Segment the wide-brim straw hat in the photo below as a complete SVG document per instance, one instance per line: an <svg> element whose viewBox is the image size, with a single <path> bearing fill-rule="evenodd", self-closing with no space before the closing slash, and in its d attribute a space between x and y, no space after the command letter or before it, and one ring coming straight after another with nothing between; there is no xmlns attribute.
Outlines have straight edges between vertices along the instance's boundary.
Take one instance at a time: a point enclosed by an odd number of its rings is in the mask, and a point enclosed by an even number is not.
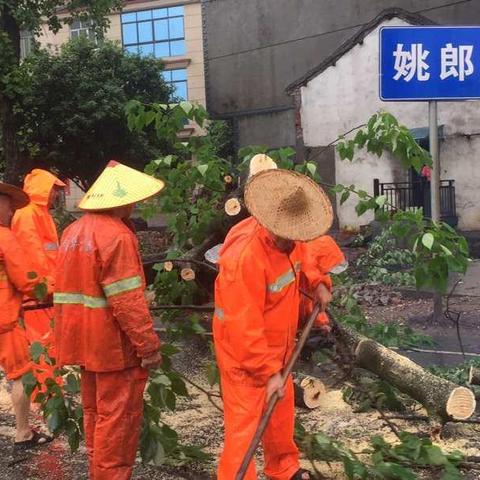
<svg viewBox="0 0 480 480"><path fill-rule="evenodd" d="M25 207L30 201L29 196L21 189L15 186L8 184L0 182L0 194L10 197L12 209L16 210Z"/></svg>
<svg viewBox="0 0 480 480"><path fill-rule="evenodd" d="M251 158L249 166L249 178L264 170L277 169L278 167L276 163L272 158L265 154L256 154Z"/></svg>
<svg viewBox="0 0 480 480"><path fill-rule="evenodd" d="M327 195L320 186L308 177L296 172L282 169L274 170L270 169L259 173L251 178L248 182L245 189L245 204L250 213L270 232L282 238L297 241L310 241L326 233L332 225L333 219L333 208Z"/></svg>
<svg viewBox="0 0 480 480"><path fill-rule="evenodd" d="M108 210L133 204L147 199L159 193L165 186L164 182L151 176L115 161L110 161L106 167L82 199L78 205L80 209L88 211L97 211Z"/></svg>

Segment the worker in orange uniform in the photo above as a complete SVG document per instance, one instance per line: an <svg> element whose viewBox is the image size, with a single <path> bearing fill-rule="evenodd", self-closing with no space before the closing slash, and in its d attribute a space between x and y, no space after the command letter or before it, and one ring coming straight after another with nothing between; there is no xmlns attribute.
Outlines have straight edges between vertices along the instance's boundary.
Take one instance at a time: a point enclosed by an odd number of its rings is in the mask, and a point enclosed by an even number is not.
<svg viewBox="0 0 480 480"><path fill-rule="evenodd" d="M59 365L76 365L81 367L81 390L84 413L84 425L91 480L125 480L130 479L136 454L143 411L143 393L148 374L147 368L156 368L161 364L160 345L144 295L145 283L136 237L124 222L132 213L135 203L146 199L160 192L164 186L163 182L112 160L79 203L79 208L88 212L68 227L63 234L59 252L54 298L55 312L55 335Z"/></svg>
<svg viewBox="0 0 480 480"><path fill-rule="evenodd" d="M58 250L58 236L55 224L49 210L53 207L60 191L67 185L51 173L41 169L33 169L24 179L24 190L30 198L30 203L25 207L16 211L12 223L12 230L23 248L28 254L34 270L40 277L45 276L53 277L56 267L56 261ZM28 340L32 343L38 341L46 346L52 339L50 334L53 317L53 308L40 308L25 311L25 324ZM51 356L55 356L54 351L50 351Z"/></svg>
<svg viewBox="0 0 480 480"><path fill-rule="evenodd" d="M306 243L306 247L312 257L312 262L324 276L324 283L331 290L333 286L331 281L330 274L338 274L344 271L348 266L348 264L343 253L338 245L331 236L325 235ZM313 301L302 294L300 308L300 319L305 322L313 310ZM313 326L325 332L330 332L329 321L326 312L320 312ZM300 283L302 289L313 295L313 291L309 291L308 284L308 279L302 278Z"/></svg>
<svg viewBox="0 0 480 480"><path fill-rule="evenodd" d="M245 204L255 220L248 218L231 229L220 252L219 266L220 270L215 286L215 308L213 327L216 354L220 372L224 405L225 441L218 469L218 480L233 480L236 475L257 427L266 403L275 391L283 398L276 407L263 437L266 476L273 480L310 479L309 471L300 468L298 450L294 442L294 402L293 383L290 376L284 389L280 373L293 352L298 322L300 297L299 284L301 272L305 275L323 310L332 298L324 275L320 272L304 242L317 238L330 228L333 216L331 204L322 189L308 177L287 170L269 169L256 174L248 182L245 189ZM245 478L249 480L256 479L255 465L251 462Z"/></svg>
<svg viewBox="0 0 480 480"><path fill-rule="evenodd" d="M34 296L34 288L39 282L41 278L32 274L32 267L28 264L29 257L24 251L10 229L10 225L14 210L26 206L29 201L28 197L21 189L0 182L0 335L0 366L4 371L8 380L12 381L12 388L11 397L16 423L15 448L29 448L48 443L53 438L40 432L32 430L29 423L30 398L25 395L21 379L23 375L32 370L32 365L30 360L28 343L24 329L20 325L19 320L21 315L22 299L23 294Z"/></svg>

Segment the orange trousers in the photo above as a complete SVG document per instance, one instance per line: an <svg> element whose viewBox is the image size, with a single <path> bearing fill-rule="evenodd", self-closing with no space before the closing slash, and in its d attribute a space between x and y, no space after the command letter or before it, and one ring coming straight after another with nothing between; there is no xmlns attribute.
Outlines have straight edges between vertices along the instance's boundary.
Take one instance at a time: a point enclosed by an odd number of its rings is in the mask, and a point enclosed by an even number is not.
<svg viewBox="0 0 480 480"><path fill-rule="evenodd" d="M81 377L81 390L84 415L84 427L87 452L89 460L90 480L129 480L131 476L137 451L143 413L143 393L149 372L140 367L135 367L120 371L100 373L82 370Z"/></svg>
<svg viewBox="0 0 480 480"><path fill-rule="evenodd" d="M265 406L265 388L248 385L241 385L234 383L222 376L221 382L224 407L225 433L224 447L218 467L218 480L234 480L259 422ZM299 469L299 454L298 449L294 442L294 393L292 377L287 380L284 398L278 402L263 437L263 447L265 462L265 475L272 480L289 480ZM257 478L255 465L252 461L245 477L246 480L253 480Z"/></svg>

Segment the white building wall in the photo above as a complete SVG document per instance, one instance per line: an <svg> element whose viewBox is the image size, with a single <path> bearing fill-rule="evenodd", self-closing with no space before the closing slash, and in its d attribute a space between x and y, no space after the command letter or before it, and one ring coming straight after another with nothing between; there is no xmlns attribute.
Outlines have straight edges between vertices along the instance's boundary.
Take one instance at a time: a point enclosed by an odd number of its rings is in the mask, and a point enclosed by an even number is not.
<svg viewBox="0 0 480 480"><path fill-rule="evenodd" d="M329 144L341 134L367 121L370 116L380 109L388 110L403 124L410 128L426 127L428 123L428 108L426 102L382 102L379 97L378 61L379 55L379 28L386 25L408 25L401 20L395 19L385 22L366 37L362 44L356 45L333 65L311 80L306 86L301 88L301 113L304 143L306 147L316 147ZM480 230L480 172L477 159L480 155L480 140L475 135L480 133L480 103L476 101L463 102L440 102L438 108L439 124L444 126L445 137L440 144L441 179L454 179L456 184L457 212L459 216L459 228L466 230ZM402 173L399 161L387 155L379 158L364 151L357 153L353 164L347 160L342 162L337 153L335 165L337 183L354 184L373 194L373 179L378 178L383 182L406 180L406 172ZM342 206L337 202L340 227L357 227L369 223L371 217L366 214L358 218L354 209L355 202L351 199ZM469 141L466 134L474 134Z"/></svg>

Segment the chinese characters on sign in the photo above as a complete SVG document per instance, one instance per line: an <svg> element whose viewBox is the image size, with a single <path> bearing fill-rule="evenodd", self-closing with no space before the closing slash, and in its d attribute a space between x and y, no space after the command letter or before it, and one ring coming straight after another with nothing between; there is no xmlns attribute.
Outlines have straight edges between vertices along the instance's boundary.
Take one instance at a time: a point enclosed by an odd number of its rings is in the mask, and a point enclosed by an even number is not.
<svg viewBox="0 0 480 480"><path fill-rule="evenodd" d="M385 27L380 30L380 97L384 100L428 100L467 99L480 98L480 27Z"/></svg>
<svg viewBox="0 0 480 480"><path fill-rule="evenodd" d="M428 81L430 77L428 61L429 51L425 49L421 43L416 44L412 44L410 50L404 50L404 45L400 42L393 53L395 60L394 69L396 72L393 78L396 80L403 78L404 81L411 81L414 76L420 81ZM443 80L451 76L459 79L459 81L464 81L465 77L474 73L474 66L472 62L473 45L462 45L455 47L450 43L441 49L441 69L440 78Z"/></svg>

